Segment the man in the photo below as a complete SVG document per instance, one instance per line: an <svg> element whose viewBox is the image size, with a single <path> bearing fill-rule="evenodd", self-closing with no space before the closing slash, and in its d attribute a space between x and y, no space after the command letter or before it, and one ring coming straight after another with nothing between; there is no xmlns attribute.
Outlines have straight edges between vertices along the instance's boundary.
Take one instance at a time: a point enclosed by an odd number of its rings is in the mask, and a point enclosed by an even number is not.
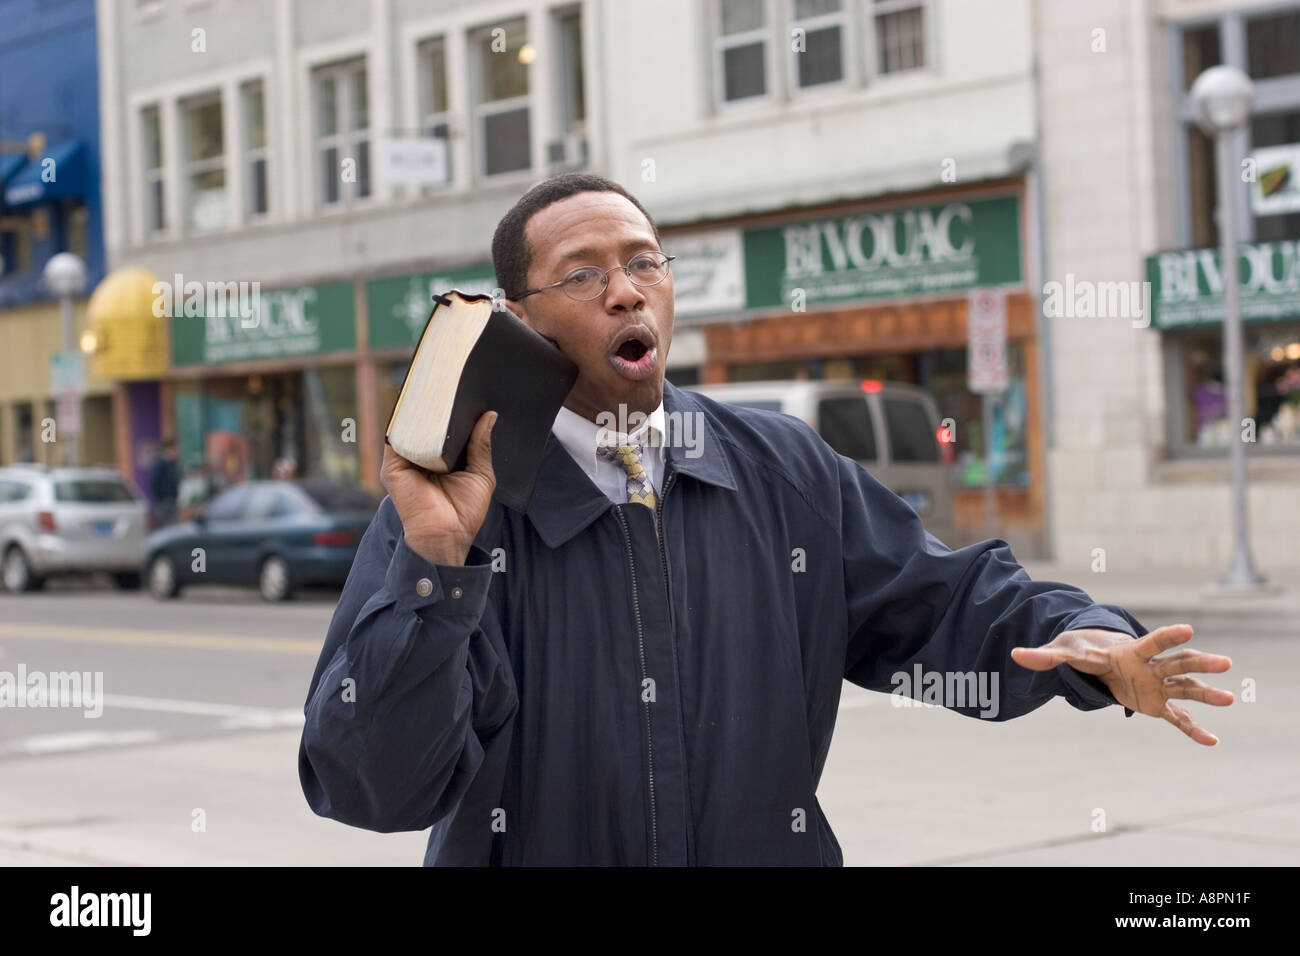
<svg viewBox="0 0 1300 956"><path fill-rule="evenodd" d="M1015 717L1059 694L1084 711L1114 703L1171 721L1203 745L1216 743L1174 700L1229 704L1233 695L1207 687L1187 672L1227 670L1228 659L1180 648L1192 629L1177 625L1150 632L1120 608L1095 605L1077 588L1031 581L999 540L952 551L927 534L908 505L794 418L721 405L663 382L673 328L673 284L655 225L638 202L612 181L571 173L533 187L503 218L493 240L494 267L512 309L574 359L580 373L554 425L526 515L493 503L489 412L472 433L466 470L432 477L386 448L381 477L388 494L361 544L311 683L300 755L300 780L313 811L351 825L387 832L432 828L425 864L841 864L842 854L815 795L830 742L843 680L890 692L899 673L981 674L999 678L994 706L945 699L944 704L970 716ZM671 438L683 422L699 428L689 448ZM635 423L609 445L600 424Z"/></svg>
<svg viewBox="0 0 1300 956"><path fill-rule="evenodd" d="M178 455L177 444L174 438L166 437L160 444L158 453L150 469L148 477L149 488L154 510L154 527L162 527L176 521L179 483L177 460Z"/></svg>

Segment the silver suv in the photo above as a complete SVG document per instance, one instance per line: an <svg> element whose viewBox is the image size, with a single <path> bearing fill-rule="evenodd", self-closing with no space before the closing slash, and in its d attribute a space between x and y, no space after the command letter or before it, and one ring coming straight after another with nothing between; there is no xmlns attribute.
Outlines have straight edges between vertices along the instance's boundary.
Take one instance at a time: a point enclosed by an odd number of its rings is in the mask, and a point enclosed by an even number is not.
<svg viewBox="0 0 1300 956"><path fill-rule="evenodd" d="M53 575L104 571L112 573L119 588L139 588L147 531L146 504L113 468L51 468L41 465L18 465L0 468L0 577L9 592L37 590Z"/></svg>
<svg viewBox="0 0 1300 956"><path fill-rule="evenodd" d="M941 441L941 423L933 397L914 385L866 380L857 381L772 381L731 383L707 386L692 386L691 390L728 404L777 411L803 419L837 452L858 462L883 484L904 499L922 519L925 529L949 545L955 538L954 481L951 444Z"/></svg>

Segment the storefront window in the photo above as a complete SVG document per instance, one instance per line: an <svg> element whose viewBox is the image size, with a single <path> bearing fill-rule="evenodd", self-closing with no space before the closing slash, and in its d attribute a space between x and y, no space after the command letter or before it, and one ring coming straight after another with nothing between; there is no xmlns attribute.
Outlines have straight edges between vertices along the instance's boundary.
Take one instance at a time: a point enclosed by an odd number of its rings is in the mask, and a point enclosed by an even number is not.
<svg viewBox="0 0 1300 956"><path fill-rule="evenodd" d="M917 383L929 391L937 403L941 417L953 419L956 425L956 479L960 487L983 486L987 480L986 443L983 421L982 396L967 390L967 349L950 349L919 354ZM1030 484L1027 448L1028 410L1022 347L1014 341L1008 343L1009 388L993 397L992 461L993 477L997 485L1024 487Z"/></svg>
<svg viewBox="0 0 1300 956"><path fill-rule="evenodd" d="M305 425L304 442L306 458L305 467L300 469L299 476L323 479L334 483L354 486L360 484L360 458L357 432L355 370L351 367L308 368L303 372Z"/></svg>
<svg viewBox="0 0 1300 956"><path fill-rule="evenodd" d="M1247 324L1244 328L1244 416L1254 421L1254 440L1258 446L1290 451L1300 450L1300 324ZM1235 425L1227 419L1220 331L1216 329L1180 334L1178 344L1181 355L1181 434L1176 436L1183 448L1222 449L1236 437L1244 435L1249 440L1250 426Z"/></svg>

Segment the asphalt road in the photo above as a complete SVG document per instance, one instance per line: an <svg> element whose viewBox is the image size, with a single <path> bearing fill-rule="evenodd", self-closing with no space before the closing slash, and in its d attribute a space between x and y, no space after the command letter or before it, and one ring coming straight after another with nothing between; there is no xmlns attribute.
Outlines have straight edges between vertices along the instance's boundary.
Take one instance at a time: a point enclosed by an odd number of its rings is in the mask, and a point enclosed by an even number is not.
<svg viewBox="0 0 1300 956"><path fill-rule="evenodd" d="M73 583L22 597L0 593L0 670L102 672L103 713L91 719L75 708L0 708L0 865L88 864L417 865L423 857L424 834L371 834L313 816L298 787L296 760L303 700L333 606L329 592L270 607L250 591L193 589L177 602L159 603L141 594ZM1058 700L1018 720L995 724L934 708L894 706L894 698L847 686L819 797L851 864L1295 865L1300 856L1300 641L1268 626L1255 633L1199 632L1192 645L1233 657L1233 671L1208 679L1240 697L1229 709L1188 705L1222 741L1214 748L1201 747L1161 720L1123 717L1119 708L1085 714ZM1255 702L1241 700L1243 677L1255 680Z"/></svg>

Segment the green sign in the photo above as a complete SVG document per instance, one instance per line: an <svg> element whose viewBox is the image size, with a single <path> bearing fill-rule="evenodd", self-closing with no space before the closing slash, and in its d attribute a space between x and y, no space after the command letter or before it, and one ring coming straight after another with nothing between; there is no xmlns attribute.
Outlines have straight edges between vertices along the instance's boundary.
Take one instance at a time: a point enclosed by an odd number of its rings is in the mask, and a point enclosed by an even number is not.
<svg viewBox="0 0 1300 956"><path fill-rule="evenodd" d="M1173 328L1220 323L1224 320L1224 287L1220 249L1194 249L1159 253L1146 259L1147 277L1152 289L1153 324L1161 328ZM1244 321L1272 321L1300 319L1300 239L1241 244L1239 267L1241 315Z"/></svg>
<svg viewBox="0 0 1300 956"><path fill-rule="evenodd" d="M169 287L154 290L160 304L171 316L171 344L173 365L215 365L243 361L288 358L355 349L354 284L350 281L263 291L258 283L186 283L182 291L173 294Z"/></svg>
<svg viewBox="0 0 1300 956"><path fill-rule="evenodd" d="M1018 197L1006 196L806 220L744 231L746 306L751 309L803 307L838 302L953 293L975 287L1017 284L1022 281Z"/></svg>
<svg viewBox="0 0 1300 956"><path fill-rule="evenodd" d="M454 288L466 293L492 295L497 285L492 265L486 264L472 267L373 280L367 283L366 291L369 323L369 343L372 348L414 345L425 326L433 307L431 296L435 293L444 293Z"/></svg>

